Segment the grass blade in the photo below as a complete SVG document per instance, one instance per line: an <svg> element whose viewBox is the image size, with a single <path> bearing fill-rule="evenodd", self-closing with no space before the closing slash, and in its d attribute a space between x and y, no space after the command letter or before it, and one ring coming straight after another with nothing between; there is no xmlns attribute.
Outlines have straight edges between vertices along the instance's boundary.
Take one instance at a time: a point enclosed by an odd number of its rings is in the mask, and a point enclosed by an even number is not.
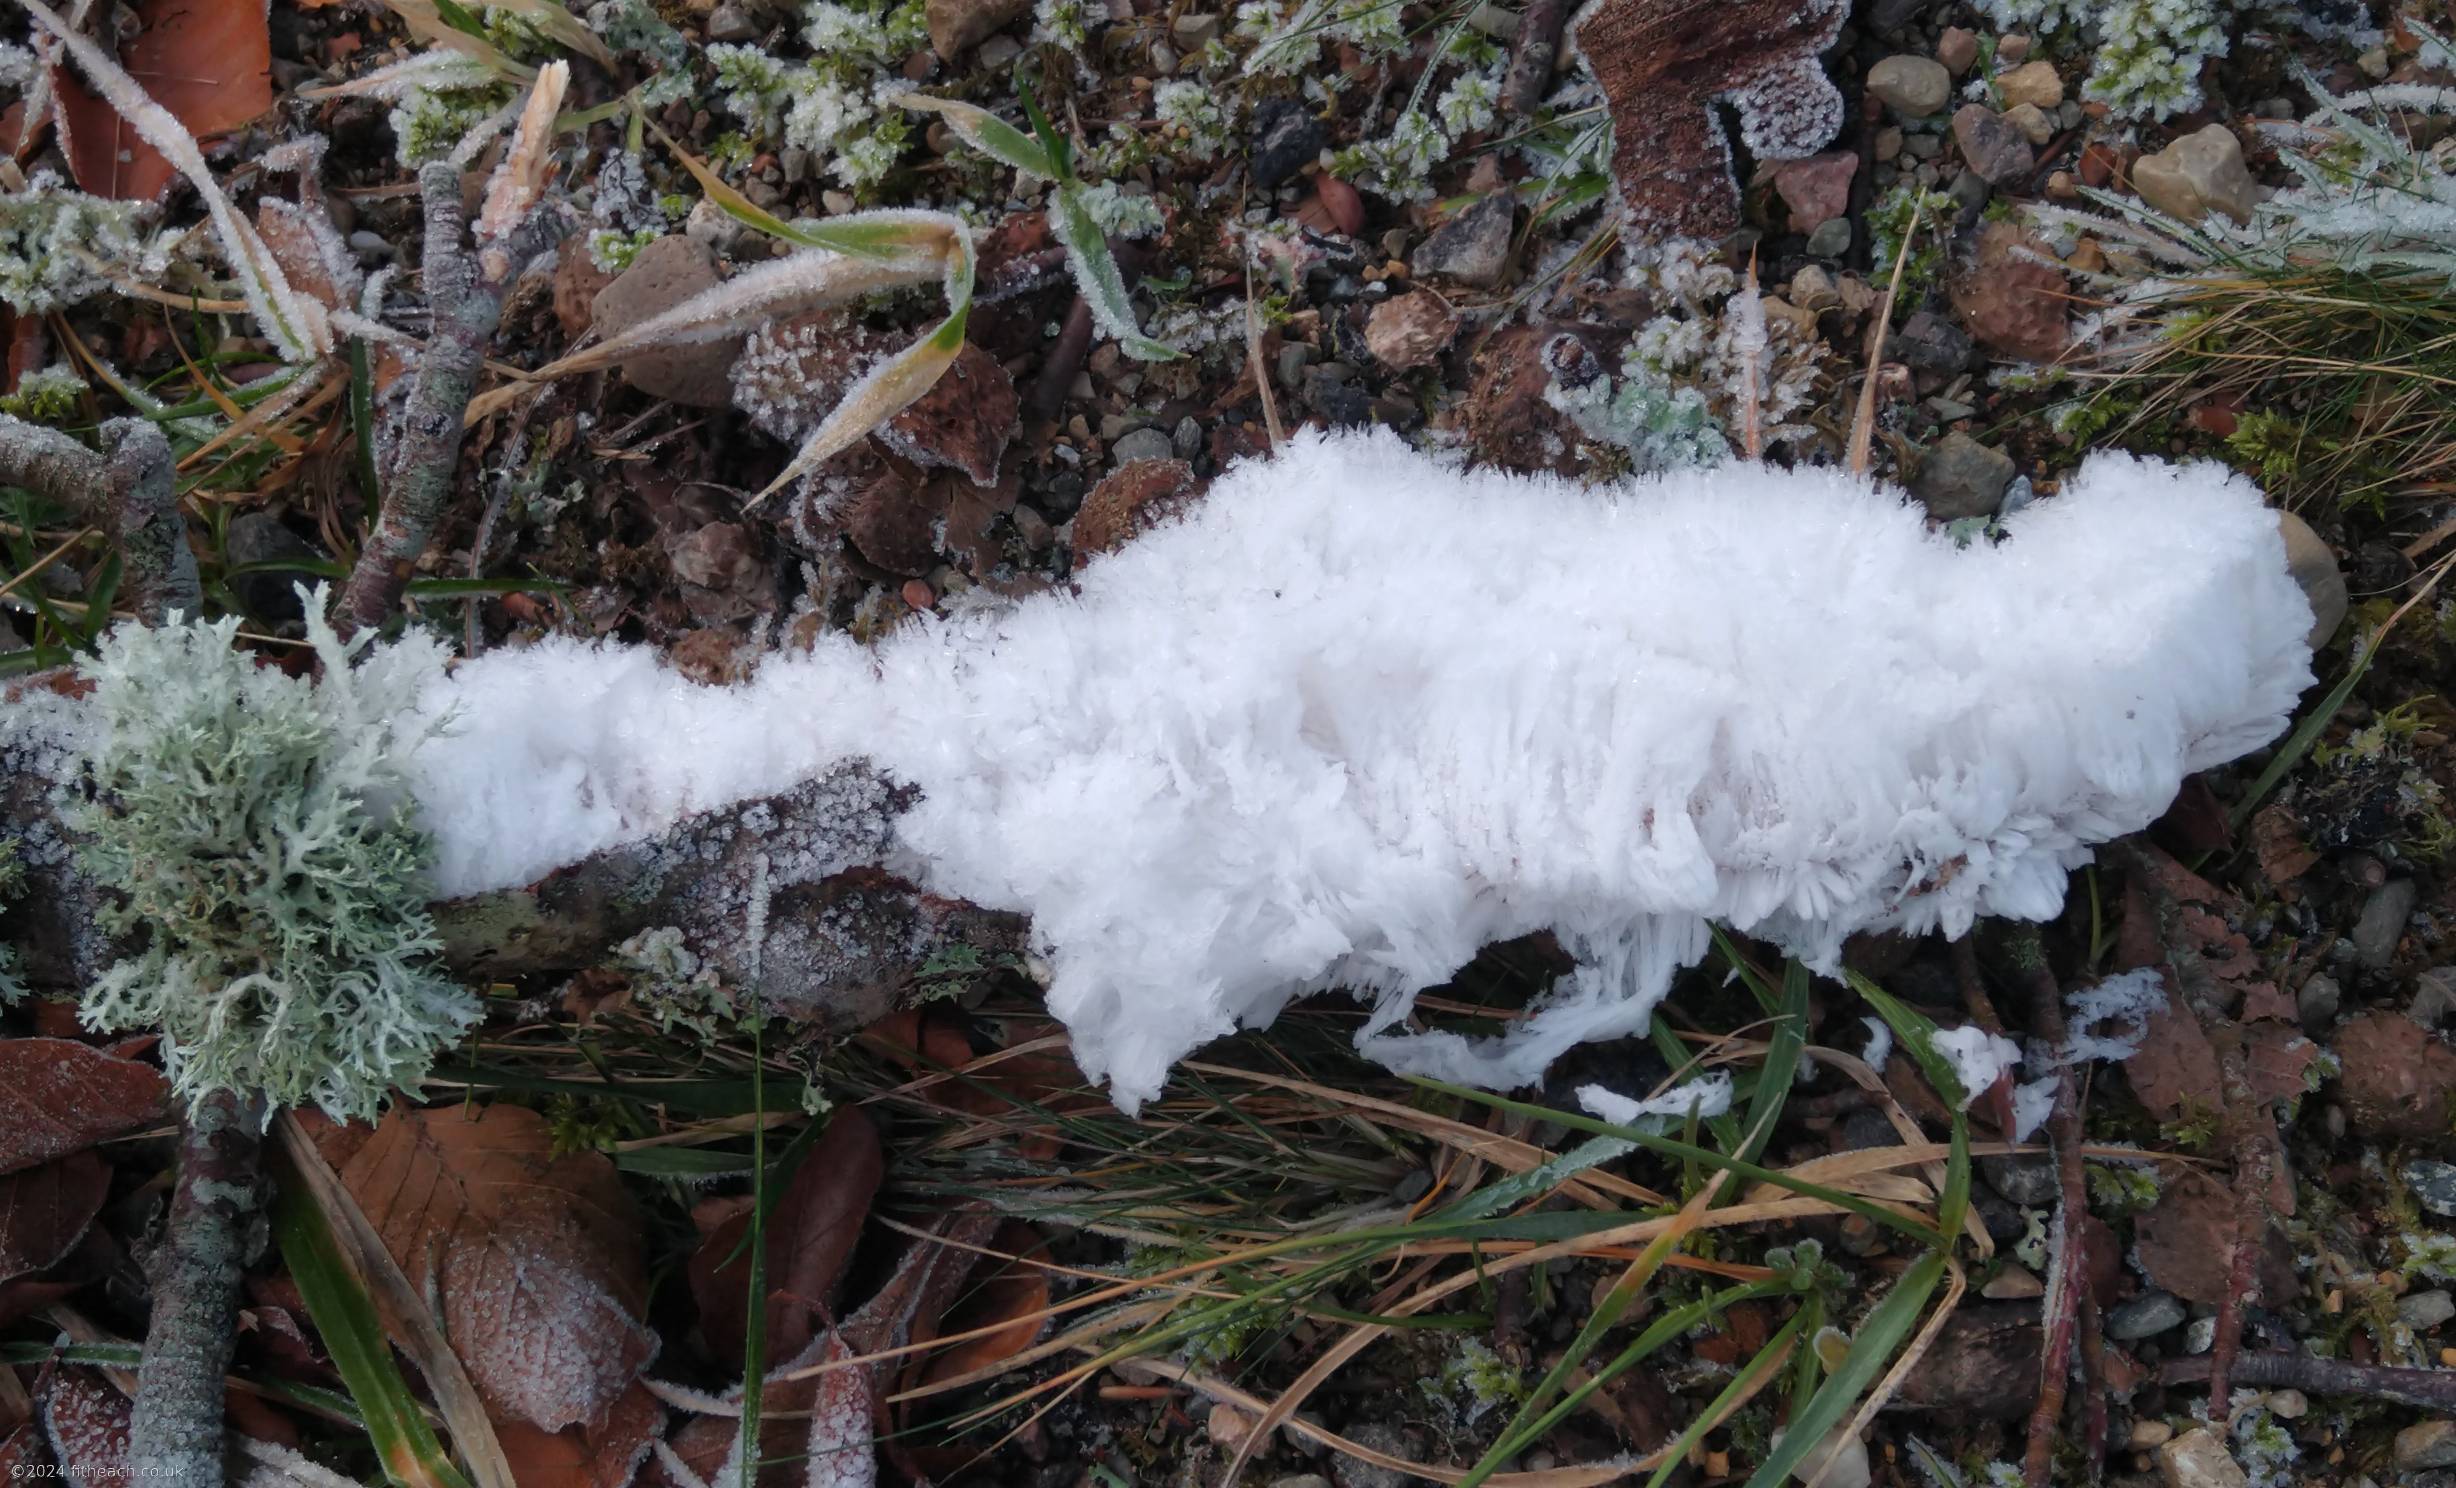
<svg viewBox="0 0 2456 1488"><path fill-rule="evenodd" d="M1749 1488L1781 1488L1801 1462L1841 1423L1911 1336L1927 1302L1944 1275L1947 1263L1944 1251L1935 1249L1913 1264L1893 1290L1867 1315L1843 1360L1786 1428L1782 1440L1749 1479Z"/></svg>
<svg viewBox="0 0 2456 1488"><path fill-rule="evenodd" d="M275 1238L325 1346L349 1391L389 1482L401 1488L469 1488L468 1479L454 1466L397 1366L373 1303L343 1259L324 1218L309 1195L297 1185L284 1185L275 1209Z"/></svg>

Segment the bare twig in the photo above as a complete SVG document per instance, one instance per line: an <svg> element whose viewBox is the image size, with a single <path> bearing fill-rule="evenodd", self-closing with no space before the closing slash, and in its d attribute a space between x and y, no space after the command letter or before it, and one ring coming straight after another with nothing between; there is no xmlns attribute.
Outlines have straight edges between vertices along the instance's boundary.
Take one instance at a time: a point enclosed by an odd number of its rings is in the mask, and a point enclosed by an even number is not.
<svg viewBox="0 0 2456 1488"><path fill-rule="evenodd" d="M2348 1395L2381 1400L2438 1413L2456 1413L2456 1371L2359 1364L2289 1351L2258 1351L2238 1354L2231 1364L2232 1383L2267 1389L2295 1389L2311 1395ZM2210 1355L2172 1360L2161 1370L2161 1379L2169 1385L2197 1383L2212 1378L2215 1361Z"/></svg>
<svg viewBox="0 0 2456 1488"><path fill-rule="evenodd" d="M2072 1067L2060 1062L2055 1066L2053 1101L2046 1129L2056 1166L2060 1193L2058 1221L2064 1241L2051 1267L2044 1307L2045 1327L2039 1394L2028 1425L2023 1471L2026 1488L2045 1488L2051 1477L2053 1447L2059 1438L2083 1294L2087 1291L2087 1208L2082 1155L2084 1140ZM2061 990L2049 966L2036 927L2023 925L2012 928L2002 943L2015 973L2025 985L2031 1001L2031 1030L2035 1040L2049 1050L2060 1050L2068 1040ZM2095 1367L2095 1352L2084 1353L2084 1368Z"/></svg>
<svg viewBox="0 0 2456 1488"><path fill-rule="evenodd" d="M143 419L120 418L103 425L105 451L99 454L67 435L0 414L0 485L18 485L70 509L79 521L113 533L121 549L129 597L140 619L156 624L172 610L194 616L202 606L201 584L175 491L172 452L160 429Z"/></svg>
<svg viewBox="0 0 2456 1488"><path fill-rule="evenodd" d="M129 1475L140 1480L201 1485L223 1482L223 1384L236 1344L235 1318L253 1222L263 1199L259 1155L263 1119L260 1102L216 1090L195 1101L181 1124L177 1176L162 1242L152 1266L150 1314L130 1429Z"/></svg>

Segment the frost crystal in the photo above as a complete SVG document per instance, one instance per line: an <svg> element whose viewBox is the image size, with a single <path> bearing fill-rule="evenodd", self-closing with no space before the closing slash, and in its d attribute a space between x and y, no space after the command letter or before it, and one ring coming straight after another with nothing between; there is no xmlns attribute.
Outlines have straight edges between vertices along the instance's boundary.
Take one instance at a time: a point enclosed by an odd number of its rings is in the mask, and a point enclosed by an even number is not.
<svg viewBox="0 0 2456 1488"><path fill-rule="evenodd" d="M690 684L647 651L558 640L486 655L428 689L426 714L458 708L461 732L428 741L412 767L445 893L513 884L701 810L774 792L861 757L923 792L896 824L905 866L936 891L1028 914L1080 1064L1128 1106L1155 1095L1177 1058L1306 992L1345 987L1372 1001L1362 1047L1395 1067L1492 1084L1527 1083L1576 1041L1636 1032L1719 920L1830 967L1847 935L1873 929L1965 931L1978 914L2051 917L2092 844L2146 827L2184 779L2274 738L2307 682L2309 610L2257 491L2223 469L2095 455L2061 492L2005 518L2003 541L1959 549L1894 493L1831 472L1723 465L1604 490L1453 468L1379 435L1297 439L1277 459L1232 467L1195 510L1088 569L1079 588L954 617L920 617L871 650L833 638L725 690ZM1548 927L1582 964L1502 1040L1396 1032L1415 1000L1491 942Z"/></svg>
<svg viewBox="0 0 2456 1488"><path fill-rule="evenodd" d="M263 1095L278 1106L315 1105L337 1120L372 1117L389 1090L421 1079L435 1053L477 1017L475 1001L433 968L437 940L427 910L429 842L403 814L402 756L436 720L413 712L411 700L440 664L440 647L414 639L368 654L360 664L322 621L323 594L307 603L311 639L325 672L319 680L292 678L232 646L237 621L117 627L89 663L91 731L81 742L96 801L71 813L89 837L88 868L124 898L104 915L107 930L142 937L142 951L110 967L86 996L81 1018L96 1030L159 1029L173 1088L192 1099L216 1088Z"/></svg>

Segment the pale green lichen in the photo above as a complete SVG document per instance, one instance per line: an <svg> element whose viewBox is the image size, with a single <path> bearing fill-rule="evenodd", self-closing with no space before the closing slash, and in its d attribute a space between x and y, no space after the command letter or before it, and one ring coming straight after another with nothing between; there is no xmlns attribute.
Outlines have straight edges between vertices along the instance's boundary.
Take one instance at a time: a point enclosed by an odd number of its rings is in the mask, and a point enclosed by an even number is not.
<svg viewBox="0 0 2456 1488"><path fill-rule="evenodd" d="M1525 1400L1530 1386L1522 1371L1512 1366L1488 1345L1472 1336L1460 1335L1437 1374L1421 1383L1428 1397L1436 1404L1454 1413L1461 1426L1471 1426L1498 1406L1515 1406Z"/></svg>
<svg viewBox="0 0 2456 1488"><path fill-rule="evenodd" d="M263 1096L275 1106L316 1106L338 1120L372 1117L390 1090L419 1081L437 1053L478 1017L477 1003L436 966L437 934L426 907L430 844L408 816L403 757L421 741L396 722L441 664L441 647L417 637L375 650L342 643L322 621L323 594L306 604L319 678L292 677L234 646L237 619L116 627L82 670L92 685L82 757L93 798L68 813L87 838L86 867L120 897L102 917L105 930L137 938L139 952L109 968L84 998L81 1019L94 1030L158 1030L173 1088L191 1101L216 1089Z"/></svg>
<svg viewBox="0 0 2456 1488"><path fill-rule="evenodd" d="M2230 22L2261 6L2242 0L2115 0L2106 4L2085 4L2078 0L1978 0L1978 8L2000 27L2068 37L2088 51L2092 64L2081 95L2125 117L2162 120L2197 107L2202 100L2199 77L2205 63L2228 52Z"/></svg>

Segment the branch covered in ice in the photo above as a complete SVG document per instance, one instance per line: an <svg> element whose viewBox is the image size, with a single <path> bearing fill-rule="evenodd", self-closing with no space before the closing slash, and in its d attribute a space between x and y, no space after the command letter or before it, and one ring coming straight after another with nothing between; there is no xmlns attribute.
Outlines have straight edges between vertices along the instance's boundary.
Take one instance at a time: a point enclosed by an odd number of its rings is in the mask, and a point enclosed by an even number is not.
<svg viewBox="0 0 2456 1488"><path fill-rule="evenodd" d="M777 793L856 758L920 792L895 820L893 867L940 893L1027 915L1081 1063L1128 1106L1155 1093L1175 1059L1305 992L1343 986L1374 1002L1362 1045L1396 1067L1489 1084L1527 1083L1573 1042L1634 1032L1720 920L1830 965L1845 936L1868 929L1964 931L1976 915L2051 916L2091 845L2147 826L2188 774L2273 739L2308 680L2308 610L2258 492L2222 469L2095 456L2058 496L2012 515L2002 543L1958 548L1894 494L1830 473L1733 465L1593 492L1562 482L1458 471L1384 436L1309 439L1223 475L1199 509L1089 570L1077 595L1040 595L1004 611L925 620L869 651L835 638L730 690L694 686L644 652L559 641L485 657L431 688L423 708L458 711L458 731L425 747L415 781L450 894L506 887L724 804ZM1413 1001L1488 941L1553 928L1582 965L1503 1040L1403 1032Z"/></svg>

